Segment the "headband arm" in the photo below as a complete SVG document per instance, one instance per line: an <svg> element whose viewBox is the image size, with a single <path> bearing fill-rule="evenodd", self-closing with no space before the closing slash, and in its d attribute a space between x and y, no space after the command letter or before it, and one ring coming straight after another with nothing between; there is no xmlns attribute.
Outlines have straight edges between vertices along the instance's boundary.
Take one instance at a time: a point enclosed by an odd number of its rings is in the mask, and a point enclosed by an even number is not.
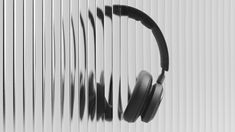
<svg viewBox="0 0 235 132"><path fill-rule="evenodd" d="M117 15L123 16L127 16L138 21L141 21L142 24L148 28L151 29L154 36L157 42L159 49L160 52L161 66L164 71L168 71L169 67L169 58L168 51L167 47L166 42L162 33L158 26L148 15L141 11L132 7L131 7L124 5L113 5L113 13Z"/></svg>

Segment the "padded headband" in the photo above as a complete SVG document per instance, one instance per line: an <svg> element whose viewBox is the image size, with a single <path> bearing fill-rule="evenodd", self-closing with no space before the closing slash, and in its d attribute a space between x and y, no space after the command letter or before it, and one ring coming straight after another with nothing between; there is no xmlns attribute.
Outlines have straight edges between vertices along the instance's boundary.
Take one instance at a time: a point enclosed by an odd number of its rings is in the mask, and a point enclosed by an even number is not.
<svg viewBox="0 0 235 132"><path fill-rule="evenodd" d="M148 15L141 11L135 8L129 6L123 5L113 5L113 12L115 15L124 16L128 16L128 17L136 20L141 22L144 26L152 30L152 32L157 42L159 48L161 61L161 66L164 71L168 71L169 67L169 58L168 51L167 47L166 42L162 33L160 29L157 24L153 21L153 19L148 16ZM105 8L106 9L108 6L105 7Z"/></svg>

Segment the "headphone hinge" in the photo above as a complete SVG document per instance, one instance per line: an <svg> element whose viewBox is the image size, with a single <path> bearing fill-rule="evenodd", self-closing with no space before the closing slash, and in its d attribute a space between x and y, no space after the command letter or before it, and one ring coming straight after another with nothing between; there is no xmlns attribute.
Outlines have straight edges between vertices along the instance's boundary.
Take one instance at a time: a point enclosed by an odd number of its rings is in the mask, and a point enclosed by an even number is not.
<svg viewBox="0 0 235 132"><path fill-rule="evenodd" d="M162 72L159 76L157 80L158 85L159 84L162 84L164 82L165 78L165 72L162 68Z"/></svg>

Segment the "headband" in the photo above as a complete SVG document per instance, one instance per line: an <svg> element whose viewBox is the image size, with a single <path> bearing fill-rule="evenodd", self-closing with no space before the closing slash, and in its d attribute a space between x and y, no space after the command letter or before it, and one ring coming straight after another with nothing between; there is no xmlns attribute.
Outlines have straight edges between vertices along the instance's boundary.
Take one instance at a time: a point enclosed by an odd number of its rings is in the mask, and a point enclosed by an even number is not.
<svg viewBox="0 0 235 132"><path fill-rule="evenodd" d="M113 12L115 15L124 16L128 16L128 17L136 20L141 22L144 26L152 30L152 32L157 42L159 48L161 61L161 66L163 71L168 71L169 67L169 58L168 51L167 47L166 42L162 33L160 29L156 23L155 23L153 19L148 16L148 15L141 11L135 8L129 6L123 5L113 5ZM106 6L105 8L107 8Z"/></svg>

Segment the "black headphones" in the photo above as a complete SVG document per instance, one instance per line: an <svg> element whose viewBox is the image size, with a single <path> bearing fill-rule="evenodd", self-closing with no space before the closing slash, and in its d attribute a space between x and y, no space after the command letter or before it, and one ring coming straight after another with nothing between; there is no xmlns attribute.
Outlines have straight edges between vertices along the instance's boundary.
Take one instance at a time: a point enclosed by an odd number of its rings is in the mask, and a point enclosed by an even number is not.
<svg viewBox="0 0 235 132"><path fill-rule="evenodd" d="M152 32L157 42L159 48L160 54L161 65L162 71L158 78L156 82L152 85L153 80L151 74L145 71L141 71L138 76L136 82L133 92L130 96L127 106L123 114L122 110L121 103L119 103L119 111L123 117L127 122L135 122L140 115L143 122L148 122L152 120L156 113L161 102L163 94L163 88L162 84L164 80L165 76L165 71L168 71L169 67L169 57L166 42L162 33L158 26L148 15L141 11L135 8L129 6L123 5L113 5L113 9L109 6L105 6L105 15L110 17L112 20L112 13L119 16L127 16L131 18L141 22L144 26L152 30ZM97 96L95 95L93 82L94 78L94 74L90 74L88 82L89 92L89 114L93 119L94 115L94 107L97 103L97 120L104 117L108 121L112 120L112 104L105 99L104 94L104 84L102 80L100 83L96 83L97 89ZM97 11L97 16L101 18L103 24L103 18L102 10L98 8ZM80 106L80 118L81 116L81 108L85 108ZM81 100L80 103L81 106Z"/></svg>

